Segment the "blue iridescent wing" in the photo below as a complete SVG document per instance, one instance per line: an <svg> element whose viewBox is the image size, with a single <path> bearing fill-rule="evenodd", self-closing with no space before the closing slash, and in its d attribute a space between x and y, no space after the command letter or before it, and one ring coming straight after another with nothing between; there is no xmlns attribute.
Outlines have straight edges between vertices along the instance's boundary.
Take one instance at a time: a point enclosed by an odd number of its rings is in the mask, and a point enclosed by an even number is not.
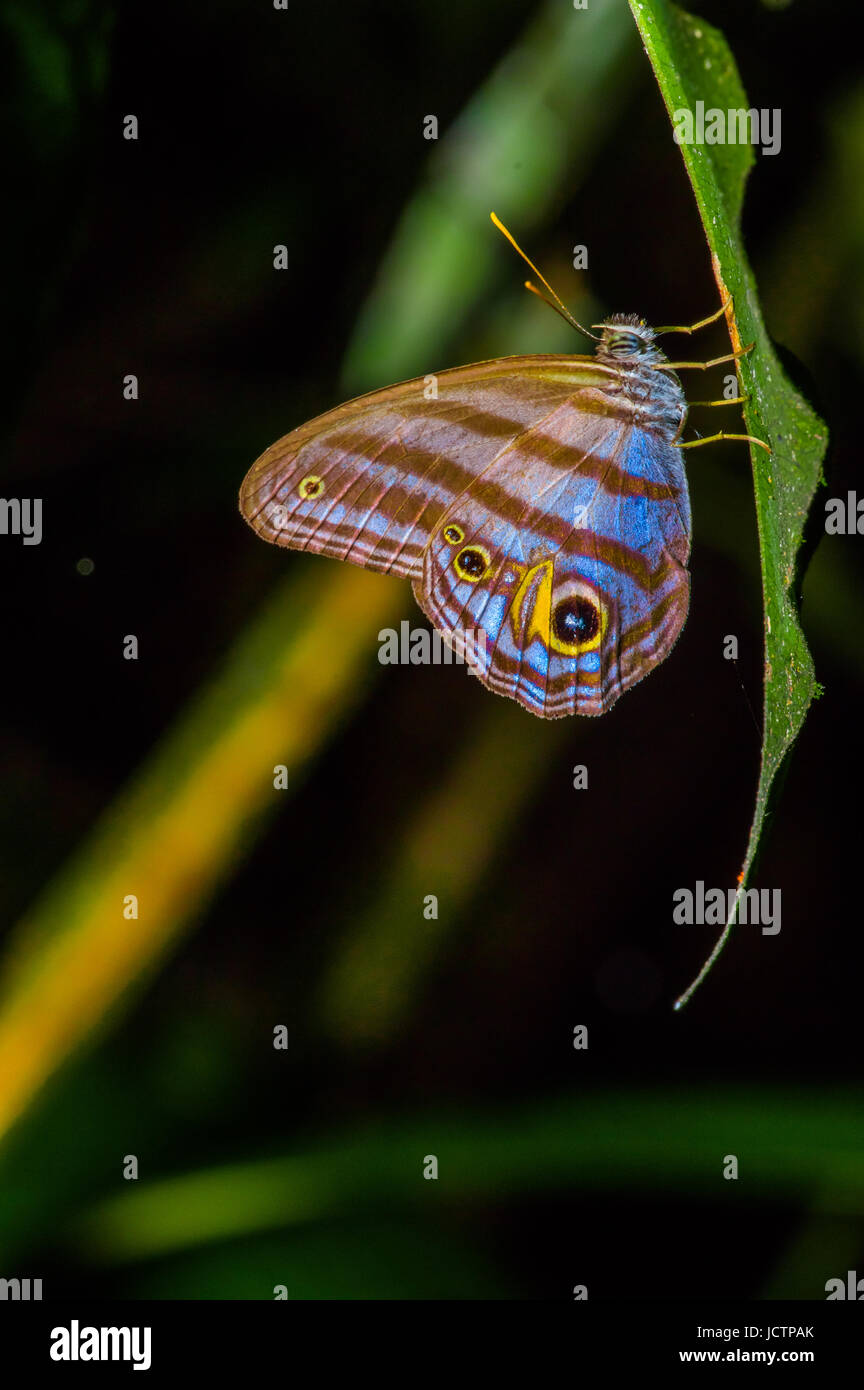
<svg viewBox="0 0 864 1390"><path fill-rule="evenodd" d="M681 451L658 434L611 415L585 410L582 392L544 421L542 433L523 433L444 514L427 547L422 579L415 581L415 595L428 616L468 658L485 685L544 717L606 713L620 696L666 657L685 622L689 599L690 508Z"/></svg>

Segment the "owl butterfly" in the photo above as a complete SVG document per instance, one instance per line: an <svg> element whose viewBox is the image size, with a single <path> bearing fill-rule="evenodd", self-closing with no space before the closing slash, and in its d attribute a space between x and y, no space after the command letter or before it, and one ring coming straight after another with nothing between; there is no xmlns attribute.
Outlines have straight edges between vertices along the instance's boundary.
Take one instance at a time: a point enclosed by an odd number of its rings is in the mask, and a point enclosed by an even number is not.
<svg viewBox="0 0 864 1390"><path fill-rule="evenodd" d="M595 356L524 355L493 359L373 391L299 426L270 447L251 467L240 490L240 512L261 537L278 545L322 554L411 579L420 608L487 686L546 719L572 714L599 715L667 656L685 623L689 597L690 504L680 438L688 407L674 367L712 366L739 356L737 352L708 363L670 363L656 344L656 332L635 316L615 315L599 327ZM582 330L493 213L493 219L542 281L557 308L578 331ZM726 307L691 328L658 330L690 332L720 317Z"/></svg>

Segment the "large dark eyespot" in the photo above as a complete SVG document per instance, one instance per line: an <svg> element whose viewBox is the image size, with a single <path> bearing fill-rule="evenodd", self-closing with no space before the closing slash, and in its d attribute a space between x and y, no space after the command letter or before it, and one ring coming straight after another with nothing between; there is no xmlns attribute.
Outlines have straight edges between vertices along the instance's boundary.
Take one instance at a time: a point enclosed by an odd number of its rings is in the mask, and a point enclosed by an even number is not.
<svg viewBox="0 0 864 1390"><path fill-rule="evenodd" d="M484 576L489 563L489 556L476 546L468 546L457 554L455 561L455 566L461 577L472 582L476 582Z"/></svg>
<svg viewBox="0 0 864 1390"><path fill-rule="evenodd" d="M600 630L601 620L599 611L589 600L579 597L570 597L559 602L554 610L553 621L553 632L558 641L567 646L580 646L592 641Z"/></svg>

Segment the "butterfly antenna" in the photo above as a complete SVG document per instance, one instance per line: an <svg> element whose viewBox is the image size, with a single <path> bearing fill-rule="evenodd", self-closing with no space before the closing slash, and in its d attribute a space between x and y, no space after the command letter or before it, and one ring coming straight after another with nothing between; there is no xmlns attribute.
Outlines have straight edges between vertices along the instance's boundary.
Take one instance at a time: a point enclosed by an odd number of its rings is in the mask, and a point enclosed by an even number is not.
<svg viewBox="0 0 864 1390"><path fill-rule="evenodd" d="M542 274L518 244L513 236L493 211L489 214L494 224L534 272L551 297L550 301L529 281L524 282L526 287L553 308L574 328L587 337L597 340L597 336L582 326L570 312Z"/></svg>
<svg viewBox="0 0 864 1390"><path fill-rule="evenodd" d="M579 327L571 315L560 307L558 303L552 298L534 285L529 279L524 282L524 287L535 295L545 304L561 316L569 325Z"/></svg>

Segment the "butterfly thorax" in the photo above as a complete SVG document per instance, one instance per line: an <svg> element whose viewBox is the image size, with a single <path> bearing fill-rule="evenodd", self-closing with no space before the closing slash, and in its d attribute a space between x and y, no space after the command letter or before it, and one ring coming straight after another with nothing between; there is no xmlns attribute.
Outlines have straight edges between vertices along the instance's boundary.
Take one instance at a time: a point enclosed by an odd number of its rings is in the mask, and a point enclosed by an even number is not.
<svg viewBox="0 0 864 1390"><path fill-rule="evenodd" d="M672 442L679 436L687 413L687 405L682 386L674 370L662 370L662 365L669 360L657 345L654 330L636 315L617 314L598 326L602 332L595 351L596 358L605 365L615 369L615 376L608 389L617 394L624 394L633 405L635 422L658 432Z"/></svg>

